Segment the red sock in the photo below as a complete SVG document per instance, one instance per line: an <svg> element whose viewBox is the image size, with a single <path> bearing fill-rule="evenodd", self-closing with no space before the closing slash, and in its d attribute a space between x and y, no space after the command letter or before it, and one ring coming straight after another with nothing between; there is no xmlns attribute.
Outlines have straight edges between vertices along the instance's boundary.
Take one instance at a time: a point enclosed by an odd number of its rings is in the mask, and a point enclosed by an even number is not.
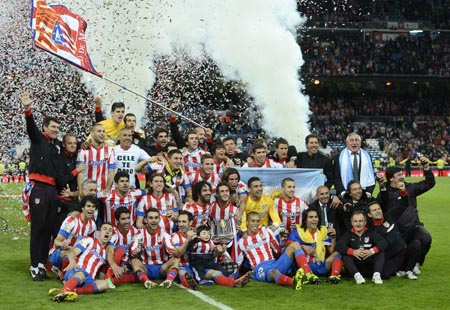
<svg viewBox="0 0 450 310"><path fill-rule="evenodd" d="M303 269L305 273L311 273L311 270L306 260L306 257L303 251L301 250L297 250L295 253L295 260L298 267Z"/></svg>
<svg viewBox="0 0 450 310"><path fill-rule="evenodd" d="M217 284L225 286L233 287L235 283L235 280L227 277L222 274L218 275L217 274L214 278L214 280Z"/></svg>
<svg viewBox="0 0 450 310"><path fill-rule="evenodd" d="M62 292L70 291L74 291L76 287L80 284L80 280L76 277L72 277L67 281L66 282L63 287Z"/></svg>
<svg viewBox="0 0 450 310"><path fill-rule="evenodd" d="M285 275L281 274L280 274L275 277L275 279L277 284L281 286L293 286L293 282L292 278L289 277Z"/></svg>
<svg viewBox="0 0 450 310"><path fill-rule="evenodd" d="M139 282L143 283L148 280L149 280L147 273L145 272L140 271L140 272L137 273L137 277L139 281Z"/></svg>
<svg viewBox="0 0 450 310"><path fill-rule="evenodd" d="M170 280L173 281L176 277L178 273L178 270L175 268L173 268L169 270L166 277L166 280Z"/></svg>
<svg viewBox="0 0 450 310"><path fill-rule="evenodd" d="M96 283L92 283L92 284L85 285L81 287L76 288L74 291L75 293L80 294L94 294L98 293L98 290L95 284Z"/></svg>
<svg viewBox="0 0 450 310"><path fill-rule="evenodd" d="M332 270L331 275L334 276L338 276L340 274L342 267L342 258L340 257L335 257L332 264Z"/></svg>
<svg viewBox="0 0 450 310"><path fill-rule="evenodd" d="M120 265L120 263L122 259L125 254L124 248L120 247L118 247L114 252L114 260L117 265Z"/></svg>
<svg viewBox="0 0 450 310"><path fill-rule="evenodd" d="M114 274L112 268L110 267L109 266L105 275L105 279L108 279L113 278Z"/></svg>
<svg viewBox="0 0 450 310"><path fill-rule="evenodd" d="M185 275L184 273L181 277L180 275L180 280L183 286L187 288L190 288L190 286L185 277Z"/></svg>
<svg viewBox="0 0 450 310"><path fill-rule="evenodd" d="M64 270L68 265L69 264L69 260L68 260L67 256L64 256L62 259L62 264L60 270Z"/></svg>
<svg viewBox="0 0 450 310"><path fill-rule="evenodd" d="M124 273L120 279L115 277L113 278L112 279L113 283L115 284L119 284L132 283L136 282L136 279L134 275L129 273Z"/></svg>

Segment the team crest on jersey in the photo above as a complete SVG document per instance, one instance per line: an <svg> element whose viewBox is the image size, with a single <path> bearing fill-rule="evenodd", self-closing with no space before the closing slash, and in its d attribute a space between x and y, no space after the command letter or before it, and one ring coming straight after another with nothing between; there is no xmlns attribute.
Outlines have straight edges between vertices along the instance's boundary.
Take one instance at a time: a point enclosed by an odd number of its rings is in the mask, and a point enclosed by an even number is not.
<svg viewBox="0 0 450 310"><path fill-rule="evenodd" d="M265 203L264 206L263 204L261 208L264 210L265 210L267 209L267 205Z"/></svg>
<svg viewBox="0 0 450 310"><path fill-rule="evenodd" d="M41 203L40 202L40 198L35 197L37 198L34 199L34 203L37 204Z"/></svg>
<svg viewBox="0 0 450 310"><path fill-rule="evenodd" d="M370 237L366 236L368 237L364 237L364 243L368 243L370 239Z"/></svg>
<svg viewBox="0 0 450 310"><path fill-rule="evenodd" d="M387 221L386 220L383 224L384 227L388 228L390 225L391 224Z"/></svg>

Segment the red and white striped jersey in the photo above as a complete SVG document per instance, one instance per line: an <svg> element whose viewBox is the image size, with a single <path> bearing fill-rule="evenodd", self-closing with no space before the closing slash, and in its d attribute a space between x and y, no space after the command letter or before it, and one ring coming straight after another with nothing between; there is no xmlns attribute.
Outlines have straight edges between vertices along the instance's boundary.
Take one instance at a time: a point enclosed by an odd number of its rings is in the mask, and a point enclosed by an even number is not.
<svg viewBox="0 0 450 310"><path fill-rule="evenodd" d="M102 245L98 239L94 239L90 237L86 237L76 244L76 248L80 249L81 251L80 255L76 257L76 262L78 267L83 269L94 278L95 278L98 271L101 266L106 263L106 248L102 246Z"/></svg>
<svg viewBox="0 0 450 310"><path fill-rule="evenodd" d="M272 159L268 158L267 157L263 164L259 164L255 162L255 167L260 168L283 168L285 167L281 164L277 162ZM245 167L249 167L247 163L246 163L242 166Z"/></svg>
<svg viewBox="0 0 450 310"><path fill-rule="evenodd" d="M86 237L94 237L96 230L96 225L94 220L90 219L86 222L83 221L81 217L83 215L80 213L76 216L69 216L64 220L58 233L58 234L63 236L67 240L68 240L71 247L75 246L76 242L81 240ZM49 252L50 256L56 249L54 246Z"/></svg>
<svg viewBox="0 0 450 310"><path fill-rule="evenodd" d="M175 247L180 247L187 240L187 236L182 233L181 231L177 231L177 232L171 234L169 242L167 242L166 247L168 253L171 253ZM181 266L185 266L187 265L188 257L186 252L180 259L180 264Z"/></svg>
<svg viewBox="0 0 450 310"><path fill-rule="evenodd" d="M225 160L221 160L219 163L215 162L214 169L214 170L221 178L223 175L223 173L226 167L227 161Z"/></svg>
<svg viewBox="0 0 450 310"><path fill-rule="evenodd" d="M121 232L119 228L115 227L114 233L112 237L110 242L116 246L123 246L125 250L125 256L121 260L125 262L128 261L129 256L134 250L138 248L139 244L139 236L141 235L140 230L130 224L129 230L125 233Z"/></svg>
<svg viewBox="0 0 450 310"><path fill-rule="evenodd" d="M134 169L137 164L141 161L151 158L143 149L133 144L127 149L124 149L122 146L118 145L115 146L114 149L116 160L116 172L121 171L126 171L130 176L129 180L130 188L136 188L135 179L137 178L135 177L136 173Z"/></svg>
<svg viewBox="0 0 450 310"><path fill-rule="evenodd" d="M266 261L275 259L274 252L278 255L281 254L281 249L271 230L263 226L259 229L257 233L253 235L248 235L247 237L239 239L239 247L246 256L250 262L253 269L260 263Z"/></svg>
<svg viewBox="0 0 450 310"><path fill-rule="evenodd" d="M115 210L121 207L126 207L130 212L131 224L134 224L137 216L143 216L145 215L136 211L139 200L145 195L145 190L134 189L136 190L130 190L126 196L120 196L117 190L112 190L108 196L104 196L103 192L99 192L97 195L97 198L104 203L104 221L111 223L114 227L117 226L115 216Z"/></svg>
<svg viewBox="0 0 450 310"><path fill-rule="evenodd" d="M208 152L201 149L197 149L193 151L192 152L188 151L183 152L183 163L184 171L187 173L191 172L192 173L197 170L201 170L201 156Z"/></svg>
<svg viewBox="0 0 450 310"><path fill-rule="evenodd" d="M69 246L74 246L76 242L86 237L94 237L94 233L96 232L96 226L95 222L92 218L85 222L82 219L82 214L80 213L76 216L68 216L62 224L58 234L60 234L66 238L70 242Z"/></svg>
<svg viewBox="0 0 450 310"><path fill-rule="evenodd" d="M234 202L230 199L226 206L222 208L219 204L217 200L211 203L210 218L214 220L233 219L234 219L239 210L233 203Z"/></svg>
<svg viewBox="0 0 450 310"><path fill-rule="evenodd" d="M116 162L115 155L113 147L105 146L97 148L92 145L86 150L81 149L78 154L77 161L77 165L83 162L86 164L86 168L84 171L84 179L94 179L97 183L97 190L100 191L106 188L108 176L108 169L116 169Z"/></svg>
<svg viewBox="0 0 450 310"><path fill-rule="evenodd" d="M238 225L235 216L239 213L239 208L233 204L231 198L227 205L222 209L217 201L213 202L211 208L210 217L214 222L215 225L218 225L220 220L225 220L229 219L232 221L231 226L234 236L233 240L228 243L227 247L232 249L231 252L231 257L233 261L236 261L239 254L237 232ZM216 231L213 232L216 233Z"/></svg>
<svg viewBox="0 0 450 310"><path fill-rule="evenodd" d="M171 193L163 193L161 197L157 198L151 193L146 194L148 195L143 196L141 200L138 205L137 212L145 215L146 211L151 208L157 208L160 213L161 220L159 224L164 230L166 232L170 234L173 228L174 223L168 219L166 215L168 210L172 210L174 212L178 212L175 196Z"/></svg>
<svg viewBox="0 0 450 310"><path fill-rule="evenodd" d="M160 265L165 263L168 259L168 255L166 250L166 246L170 241L170 235L165 232L160 226L156 233L152 234L146 229L142 229L142 242L143 252L141 255L142 262L147 265Z"/></svg>
<svg viewBox="0 0 450 310"><path fill-rule="evenodd" d="M211 209L211 205L212 204L208 203L203 206L196 202L195 202L191 204L188 203L183 206L183 210L191 212L193 214L194 218L192 225L192 227L196 228L201 225L208 225L208 221L210 214Z"/></svg>
<svg viewBox="0 0 450 310"><path fill-rule="evenodd" d="M295 224L301 224L302 214L307 208L308 210L308 205L306 201L298 197L294 196L294 198L290 201L286 201L283 197L275 199L275 208L280 216L280 218L285 227L287 231L291 232L291 227L295 228Z"/></svg>
<svg viewBox="0 0 450 310"><path fill-rule="evenodd" d="M213 196L216 192L217 185L221 182L221 177L216 172L212 172L208 179L205 180L202 176L200 170L197 170L192 173L188 173L189 180L192 186L201 181L205 181L209 183L211 185L212 189Z"/></svg>
<svg viewBox="0 0 450 310"><path fill-rule="evenodd" d="M238 185L235 191L237 193L235 194L242 195L247 195L248 193L247 187L245 183L243 181L239 181Z"/></svg>
<svg viewBox="0 0 450 310"><path fill-rule="evenodd" d="M191 254L195 255L196 254L211 254L214 252L215 246L214 242L211 240L207 241L209 242L201 241L200 241L194 244L193 247Z"/></svg>

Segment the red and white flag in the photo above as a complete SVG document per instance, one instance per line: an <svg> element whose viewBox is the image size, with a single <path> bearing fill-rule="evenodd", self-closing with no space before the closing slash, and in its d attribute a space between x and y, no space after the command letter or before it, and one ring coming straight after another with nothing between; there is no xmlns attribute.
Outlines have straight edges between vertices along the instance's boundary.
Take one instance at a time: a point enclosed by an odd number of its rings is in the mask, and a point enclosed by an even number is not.
<svg viewBox="0 0 450 310"><path fill-rule="evenodd" d="M101 77L102 75L96 71L90 60L87 49L84 32L87 26L86 21L80 16L71 12L69 9L62 5L49 5L43 0L32 0L31 27L33 31L33 39L36 46L84 70Z"/></svg>

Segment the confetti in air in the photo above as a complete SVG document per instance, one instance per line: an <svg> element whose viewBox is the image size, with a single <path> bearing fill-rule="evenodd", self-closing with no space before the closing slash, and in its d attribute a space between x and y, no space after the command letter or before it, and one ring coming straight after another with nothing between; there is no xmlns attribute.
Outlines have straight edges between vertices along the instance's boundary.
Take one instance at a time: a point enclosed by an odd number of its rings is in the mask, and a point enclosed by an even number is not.
<svg viewBox="0 0 450 310"><path fill-rule="evenodd" d="M98 71L123 85L143 93L150 90L156 79L155 60L186 52L191 59L195 59L202 63L205 56L214 63L225 81L245 81L246 92L250 95L261 114L264 129L271 135L285 137L293 144L297 145L307 132L308 109L307 98L303 95L298 73L303 60L300 49L296 42L296 31L303 21L296 9L296 1L292 0L233 0L211 1L204 0L128 1L97 0L87 1L72 0L63 2L88 21L87 39L91 57ZM142 112L146 106L142 100L94 77L97 92L107 95L106 103L123 100L131 107L131 112ZM198 80L205 80L205 76L198 76ZM180 98L163 98L168 101Z"/></svg>

